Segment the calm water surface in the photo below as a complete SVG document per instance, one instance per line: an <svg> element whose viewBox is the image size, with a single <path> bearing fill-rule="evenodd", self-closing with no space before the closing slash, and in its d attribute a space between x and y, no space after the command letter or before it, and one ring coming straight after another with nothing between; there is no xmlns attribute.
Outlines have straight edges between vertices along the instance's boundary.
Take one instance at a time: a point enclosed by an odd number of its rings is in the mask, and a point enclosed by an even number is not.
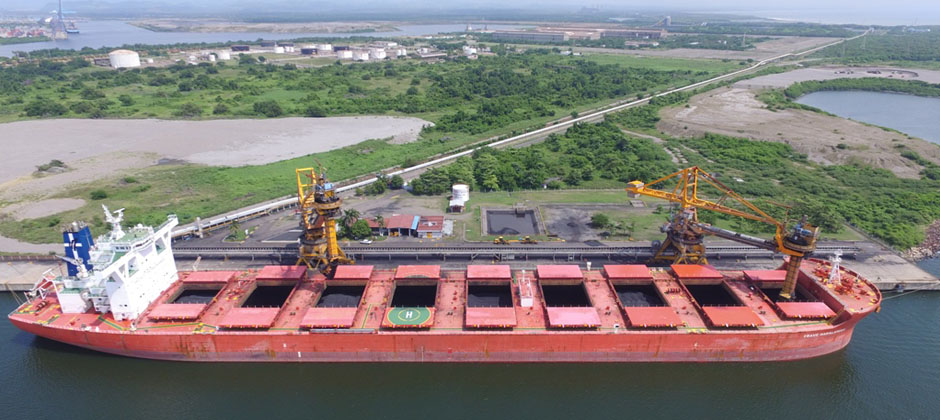
<svg viewBox="0 0 940 420"><path fill-rule="evenodd" d="M823 91L811 93L800 98L796 102L812 106L842 117L889 128L936 143L940 144L940 98L928 98L902 94L856 91Z"/></svg>
<svg viewBox="0 0 940 420"><path fill-rule="evenodd" d="M227 32L205 33L183 32L155 32L136 27L121 21L88 21L78 23L81 33L76 35L70 35L68 40L43 42L0 46L0 56L11 56L14 51L29 51L54 48L69 49L112 47L135 44L161 44L246 41L254 41L261 38L270 40L289 39L308 37L322 37L339 38L355 36L387 37L432 35L447 32L463 32L466 28L466 24L440 24L406 25L397 26L399 31L386 32L348 33L278 33L256 32ZM506 29L519 27L515 25L488 25L489 29Z"/></svg>

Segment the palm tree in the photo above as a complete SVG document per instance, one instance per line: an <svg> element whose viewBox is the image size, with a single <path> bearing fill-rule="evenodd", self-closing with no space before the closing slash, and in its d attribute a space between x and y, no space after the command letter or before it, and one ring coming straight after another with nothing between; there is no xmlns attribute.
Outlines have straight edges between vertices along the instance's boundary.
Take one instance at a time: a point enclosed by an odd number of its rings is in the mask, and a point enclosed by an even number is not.
<svg viewBox="0 0 940 420"><path fill-rule="evenodd" d="M381 234L382 230L382 229L386 228L384 219L381 215L377 215L374 219L379 228L379 234Z"/></svg>

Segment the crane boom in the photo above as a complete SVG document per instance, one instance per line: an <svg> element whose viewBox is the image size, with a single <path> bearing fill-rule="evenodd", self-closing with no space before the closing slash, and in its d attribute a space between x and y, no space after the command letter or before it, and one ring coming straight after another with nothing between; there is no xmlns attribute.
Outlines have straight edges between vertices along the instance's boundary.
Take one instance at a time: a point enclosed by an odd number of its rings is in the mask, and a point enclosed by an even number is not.
<svg viewBox="0 0 940 420"><path fill-rule="evenodd" d="M723 184L712 175L696 166L681 170L646 184L640 181L632 181L626 189L630 193L663 199L680 204L680 210L663 229L668 235L655 254L652 262L690 263L707 263L703 241L704 234L708 234L788 255L787 275L780 296L784 299L789 299L795 289L800 262L805 255L814 251L819 228L806 223L805 217L788 232L784 223L776 219ZM773 240L763 239L716 227L698 221L697 209L704 209L773 225L776 231ZM700 180L716 189L722 194L716 201L698 197ZM662 185L671 180L677 181L671 190L650 189L656 185ZM737 202L742 209L728 207L728 202Z"/></svg>

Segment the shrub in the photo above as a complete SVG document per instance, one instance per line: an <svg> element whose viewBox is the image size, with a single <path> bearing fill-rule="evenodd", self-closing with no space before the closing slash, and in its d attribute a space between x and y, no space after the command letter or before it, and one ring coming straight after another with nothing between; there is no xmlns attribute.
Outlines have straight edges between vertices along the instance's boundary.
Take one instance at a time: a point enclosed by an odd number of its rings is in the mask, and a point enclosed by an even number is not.
<svg viewBox="0 0 940 420"><path fill-rule="evenodd" d="M268 100L264 101L256 102L253 105L254 112L269 118L277 117L283 114L283 110L277 102L273 100Z"/></svg>
<svg viewBox="0 0 940 420"><path fill-rule="evenodd" d="M99 189L97 190L92 190L90 194L90 198L93 200L101 200L107 198L108 196L107 192L103 190Z"/></svg>

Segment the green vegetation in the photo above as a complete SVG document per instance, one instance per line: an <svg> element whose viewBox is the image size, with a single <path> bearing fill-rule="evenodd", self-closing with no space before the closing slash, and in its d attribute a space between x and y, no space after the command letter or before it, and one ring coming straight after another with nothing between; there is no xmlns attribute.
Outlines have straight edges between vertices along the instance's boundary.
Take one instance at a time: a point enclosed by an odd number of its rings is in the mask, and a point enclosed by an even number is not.
<svg viewBox="0 0 940 420"><path fill-rule="evenodd" d="M705 25L683 26L669 27L670 32L681 33L712 34L717 34L789 36L828 37L850 37L859 33L866 28L856 27L849 25L818 24L801 22L791 23L767 22L718 22Z"/></svg>
<svg viewBox="0 0 940 420"><path fill-rule="evenodd" d="M428 170L410 184L415 194L440 194L449 190L453 183L466 183L476 190L489 191L543 188L548 182L559 181L563 186L593 188L625 185L630 180L655 178L676 169L668 155L650 140L630 137L621 132L619 128L607 121L599 124L578 124L572 127L563 135L553 134L541 143L524 148L499 150L486 148L476 151L471 158L465 157L443 167Z"/></svg>
<svg viewBox="0 0 940 420"><path fill-rule="evenodd" d="M784 93L788 99L796 99L806 94L818 91L833 91L856 90L882 92L894 92L929 97L940 97L940 84L931 84L921 81L870 77L854 79L844 78L821 81L807 81L795 83L784 90Z"/></svg>
<svg viewBox="0 0 940 420"><path fill-rule="evenodd" d="M709 49L718 50L733 50L740 51L753 49L755 44L772 39L768 37L740 36L732 36L717 34L691 34L689 35L672 35L658 41L658 48L662 49L677 48Z"/></svg>
<svg viewBox="0 0 940 420"><path fill-rule="evenodd" d="M49 41L51 39L43 35L36 37L28 37L6 38L0 38L0 45L8 45L28 43Z"/></svg>
<svg viewBox="0 0 940 420"><path fill-rule="evenodd" d="M591 225L595 228L602 228L606 227L611 224L610 218L606 215L602 213L594 213L591 218Z"/></svg>
<svg viewBox="0 0 940 420"><path fill-rule="evenodd" d="M940 217L940 181L926 176L916 180L898 178L891 171L860 165L844 165L822 166L812 163L783 143L765 142L709 134L700 138L669 141L696 152L684 153L692 165L698 165L713 173L720 174L722 182L779 218L785 217L785 211L772 202L789 203L795 207L789 211L793 218L805 213L826 232L840 232L843 221L851 224L899 248L908 248L922 242L924 235L922 227ZM760 231L768 229L745 220L731 220L732 227L743 230ZM716 219L728 219L717 215L711 215Z"/></svg>
<svg viewBox="0 0 940 420"><path fill-rule="evenodd" d="M566 41L543 42L539 45L551 45L561 47L578 47L624 49L661 49L684 48L727 50L745 50L754 48L754 44L769 40L769 37L751 37L731 36L719 34L689 34L687 35L671 35L664 38L655 40L614 38L584 39L571 39ZM489 34L478 34L474 35L480 42L502 43L506 40L497 39ZM517 41L512 44L525 44L525 41ZM650 43L641 45L636 43Z"/></svg>
<svg viewBox="0 0 940 420"><path fill-rule="evenodd" d="M900 28L882 33L875 33L823 49L811 55L810 58L822 58L832 62L851 64L893 63L918 67L925 67L936 68L940 67L940 31L935 30L930 32L906 32Z"/></svg>

